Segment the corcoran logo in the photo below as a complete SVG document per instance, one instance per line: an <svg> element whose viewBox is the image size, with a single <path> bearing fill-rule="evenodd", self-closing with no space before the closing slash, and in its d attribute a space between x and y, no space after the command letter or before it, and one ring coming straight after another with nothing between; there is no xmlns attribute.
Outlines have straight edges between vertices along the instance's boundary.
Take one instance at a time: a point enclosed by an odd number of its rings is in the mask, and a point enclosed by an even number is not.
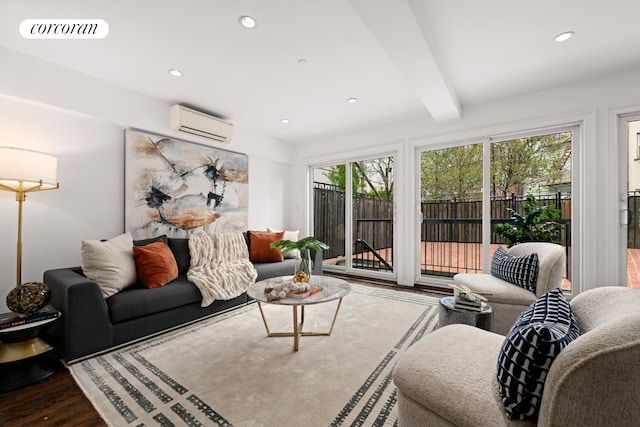
<svg viewBox="0 0 640 427"><path fill-rule="evenodd" d="M106 21L99 19L27 19L21 22L19 29L20 33L24 38L33 39L101 39L107 36L109 31L109 27Z"/></svg>

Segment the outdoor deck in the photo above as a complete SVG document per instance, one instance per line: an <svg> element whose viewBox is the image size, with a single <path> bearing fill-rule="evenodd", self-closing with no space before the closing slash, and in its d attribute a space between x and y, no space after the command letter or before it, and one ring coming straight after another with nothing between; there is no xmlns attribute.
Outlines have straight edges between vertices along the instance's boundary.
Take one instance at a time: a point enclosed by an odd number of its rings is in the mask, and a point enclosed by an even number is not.
<svg viewBox="0 0 640 427"><path fill-rule="evenodd" d="M627 286L632 288L636 288L640 289L640 249L627 249Z"/></svg>
<svg viewBox="0 0 640 427"><path fill-rule="evenodd" d="M480 251L482 245L476 244L433 242L422 242L421 265L422 270L433 270L453 274L459 272L477 273L482 271ZM628 249L627 268L627 286L640 289L640 249ZM365 260L371 263L375 263L375 256L370 252L357 254L357 260L361 262ZM377 251L391 265L391 250L388 248ZM324 264L344 264L344 256L325 260ZM565 274L562 288L568 290L571 285ZM491 256L499 245L491 245Z"/></svg>

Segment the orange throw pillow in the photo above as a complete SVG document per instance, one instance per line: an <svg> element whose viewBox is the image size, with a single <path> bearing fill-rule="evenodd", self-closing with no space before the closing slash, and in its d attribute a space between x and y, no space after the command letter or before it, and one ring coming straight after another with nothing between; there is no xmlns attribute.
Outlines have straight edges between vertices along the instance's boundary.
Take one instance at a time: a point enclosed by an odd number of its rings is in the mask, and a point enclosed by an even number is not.
<svg viewBox="0 0 640 427"><path fill-rule="evenodd" d="M274 262L283 262L282 250L271 248L270 244L284 239L284 232L259 232L249 231L249 243L250 249L249 257L251 262L259 263Z"/></svg>
<svg viewBox="0 0 640 427"><path fill-rule="evenodd" d="M144 286L148 288L155 288L163 286L178 277L178 266L173 254L168 245L161 240L142 246L133 246L133 252L135 260L137 275Z"/></svg>

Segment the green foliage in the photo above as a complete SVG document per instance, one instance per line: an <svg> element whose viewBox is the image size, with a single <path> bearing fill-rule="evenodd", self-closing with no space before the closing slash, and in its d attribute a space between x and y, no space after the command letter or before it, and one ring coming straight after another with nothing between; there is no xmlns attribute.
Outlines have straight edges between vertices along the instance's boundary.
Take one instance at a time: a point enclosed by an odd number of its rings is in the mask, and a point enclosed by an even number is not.
<svg viewBox="0 0 640 427"><path fill-rule="evenodd" d="M479 193L482 186L482 144L473 144L460 146L423 152L421 156L421 196L423 200L467 198Z"/></svg>
<svg viewBox="0 0 640 427"><path fill-rule="evenodd" d="M304 238L297 241L286 240L282 240L270 244L270 247L282 250L293 250L297 249L301 251L301 252L310 249L316 250L316 251L329 249L328 245L312 236L309 236Z"/></svg>
<svg viewBox="0 0 640 427"><path fill-rule="evenodd" d="M560 210L553 205L539 207L537 201L534 196L527 195L524 209L524 216L510 208L506 208L511 212L511 222L502 224L495 227L494 232L505 239L509 247L519 243L535 241L550 242L556 241L560 233L562 228L561 224L553 220L560 218Z"/></svg>
<svg viewBox="0 0 640 427"><path fill-rule="evenodd" d="M490 191L492 195L506 195L512 193L521 194L544 191L547 186L570 182L571 152L572 132L564 132L496 142L491 142L490 159ZM423 201L438 199L471 198L478 197L481 193L483 174L483 147L480 143L426 151L421 154L421 195Z"/></svg>
<svg viewBox="0 0 640 427"><path fill-rule="evenodd" d="M352 190L353 194L365 194L379 199L392 200L394 181L393 172L394 158L390 156L379 158L351 162L352 178ZM346 168L345 164L338 164L330 167L324 174L332 184L344 191L346 188Z"/></svg>
<svg viewBox="0 0 640 427"><path fill-rule="evenodd" d="M563 157L563 153L571 139L571 133L550 134L491 143L491 190L493 195L504 195L514 192L521 194L523 191L542 186L549 182L555 182L562 172L564 164L559 162Z"/></svg>
<svg viewBox="0 0 640 427"><path fill-rule="evenodd" d="M328 171L325 171L324 174L330 181L334 185L344 191L346 190L346 167L343 163L335 166L331 166ZM361 188L361 177L359 172L355 165L356 164L352 164L352 192L357 193Z"/></svg>

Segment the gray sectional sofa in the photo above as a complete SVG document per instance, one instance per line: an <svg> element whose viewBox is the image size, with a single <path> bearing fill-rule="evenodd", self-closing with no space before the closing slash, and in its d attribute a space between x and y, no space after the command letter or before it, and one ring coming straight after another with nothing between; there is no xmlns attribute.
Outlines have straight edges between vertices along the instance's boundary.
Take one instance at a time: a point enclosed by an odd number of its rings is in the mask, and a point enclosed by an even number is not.
<svg viewBox="0 0 640 427"><path fill-rule="evenodd" d="M51 304L62 312L62 317L46 331L46 339L54 345L68 363L73 363L88 357L143 338L246 304L251 300L245 293L231 300L217 300L207 307L201 307L202 298L199 289L185 277L190 265L188 239L178 238L168 238L168 244L178 264L179 277L166 285L158 288L149 289L139 284L127 288L105 299L96 283L86 277L81 267L60 268L46 271L43 279L52 291ZM258 273L257 281L279 276L294 275L295 259L286 259L282 262L264 263L253 263ZM322 251L312 251L312 274L322 275Z"/></svg>

